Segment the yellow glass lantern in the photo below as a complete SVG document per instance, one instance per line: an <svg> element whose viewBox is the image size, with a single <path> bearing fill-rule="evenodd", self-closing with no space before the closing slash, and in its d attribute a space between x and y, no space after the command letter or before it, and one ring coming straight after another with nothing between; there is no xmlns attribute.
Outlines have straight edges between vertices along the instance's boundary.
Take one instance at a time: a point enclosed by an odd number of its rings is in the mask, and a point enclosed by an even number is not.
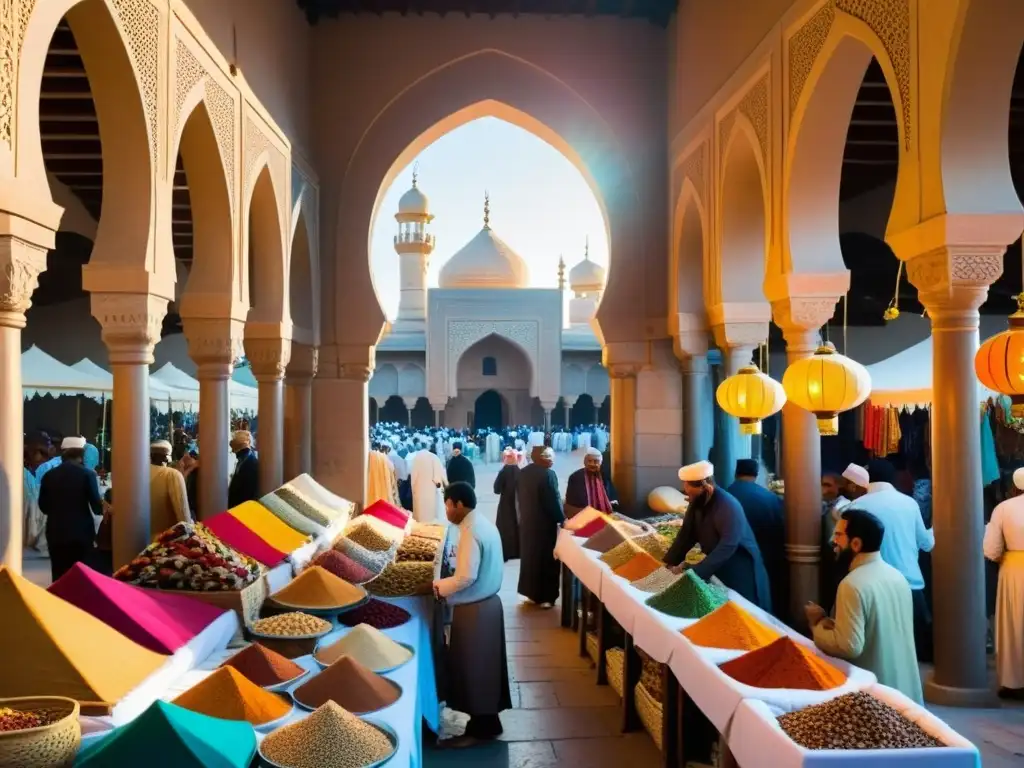
<svg viewBox="0 0 1024 768"><path fill-rule="evenodd" d="M719 405L726 413L739 419L741 435L759 435L762 431L762 420L776 414L786 403L786 394L781 384L760 371L754 363L740 369L738 373L724 380L717 389L716 398Z"/></svg>
<svg viewBox="0 0 1024 768"><path fill-rule="evenodd" d="M982 344L975 356L975 369L977 377L984 386L991 390L1010 397L1011 403L1011 415L1015 418L1024 418L1024 294L1016 296L1019 310L1009 317L1009 329L993 336Z"/></svg>
<svg viewBox="0 0 1024 768"><path fill-rule="evenodd" d="M819 433L823 435L838 435L838 414L855 407L864 401L871 392L870 375L863 365L837 352L831 343L826 343L818 348L813 355L790 364L785 371L782 383L789 401L816 415Z"/></svg>

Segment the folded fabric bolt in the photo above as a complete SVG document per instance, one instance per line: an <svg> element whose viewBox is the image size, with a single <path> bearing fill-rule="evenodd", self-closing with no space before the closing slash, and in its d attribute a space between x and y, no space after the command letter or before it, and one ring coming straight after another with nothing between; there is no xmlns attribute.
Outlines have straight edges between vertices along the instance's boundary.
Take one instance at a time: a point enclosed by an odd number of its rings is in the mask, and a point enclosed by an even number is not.
<svg viewBox="0 0 1024 768"><path fill-rule="evenodd" d="M289 527L262 505L254 501L250 501L229 510L229 514L236 518L254 533L277 550L288 553L292 552L304 545L309 540L307 536Z"/></svg>
<svg viewBox="0 0 1024 768"><path fill-rule="evenodd" d="M266 566L271 569L286 559L288 553L280 551L265 541L240 520L226 512L217 515L205 521L204 525L226 544Z"/></svg>

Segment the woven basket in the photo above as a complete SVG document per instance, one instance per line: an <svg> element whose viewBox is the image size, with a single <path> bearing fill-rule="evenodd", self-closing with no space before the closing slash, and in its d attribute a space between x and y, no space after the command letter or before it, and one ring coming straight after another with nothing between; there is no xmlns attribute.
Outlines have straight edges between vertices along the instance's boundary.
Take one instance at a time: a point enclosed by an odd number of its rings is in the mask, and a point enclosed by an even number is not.
<svg viewBox="0 0 1024 768"><path fill-rule="evenodd" d="M0 768L63 768L72 764L81 744L80 708L77 701L61 697L23 697L19 698L0 699L0 708L6 707L23 711L44 712L54 718L55 722L36 728L20 731L0 732Z"/></svg>
<svg viewBox="0 0 1024 768"><path fill-rule="evenodd" d="M634 695L637 713L644 727L660 751L663 751L663 707L649 693L642 683L638 683L635 688Z"/></svg>
<svg viewBox="0 0 1024 768"><path fill-rule="evenodd" d="M586 636L586 651L592 662L596 665L598 661L598 639L596 633L588 632Z"/></svg>
<svg viewBox="0 0 1024 768"><path fill-rule="evenodd" d="M624 693L624 676L625 654L624 650L620 648L611 648L606 651L605 661L607 677L609 684L619 697L623 699Z"/></svg>

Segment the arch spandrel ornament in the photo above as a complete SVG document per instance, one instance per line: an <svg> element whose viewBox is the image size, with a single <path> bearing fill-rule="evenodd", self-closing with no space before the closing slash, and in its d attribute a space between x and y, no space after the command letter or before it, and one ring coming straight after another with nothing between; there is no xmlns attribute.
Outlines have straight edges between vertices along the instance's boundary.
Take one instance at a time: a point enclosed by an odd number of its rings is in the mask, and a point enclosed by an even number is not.
<svg viewBox="0 0 1024 768"><path fill-rule="evenodd" d="M151 157L155 168L160 156L161 146L159 126L158 87L161 75L159 68L159 42L161 38L161 10L149 0L107 0L116 12L117 18L135 69L150 134Z"/></svg>
<svg viewBox="0 0 1024 768"><path fill-rule="evenodd" d="M448 347L447 364L447 384L450 397L457 397L457 365L463 354L476 343L492 335L501 337L511 342L523 352L531 364L530 396L536 396L538 389L539 325L537 321L500 321L490 322L474 321L449 321L447 328Z"/></svg>

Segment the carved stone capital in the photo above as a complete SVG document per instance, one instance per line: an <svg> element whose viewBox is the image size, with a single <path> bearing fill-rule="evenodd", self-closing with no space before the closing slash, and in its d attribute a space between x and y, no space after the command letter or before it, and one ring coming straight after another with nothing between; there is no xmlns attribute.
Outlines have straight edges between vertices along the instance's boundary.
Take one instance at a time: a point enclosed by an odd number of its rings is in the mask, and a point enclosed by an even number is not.
<svg viewBox="0 0 1024 768"><path fill-rule="evenodd" d="M609 377L613 379L623 379L637 376L643 370L645 366L638 363L615 363L607 367Z"/></svg>
<svg viewBox="0 0 1024 768"><path fill-rule="evenodd" d="M291 354L291 339L275 338L244 339L244 347L254 376L258 382L270 382L279 381L284 378Z"/></svg>
<svg viewBox="0 0 1024 768"><path fill-rule="evenodd" d="M920 299L930 313L948 310L977 310L986 299L989 286L999 278L1003 270L1003 255L1006 248L970 246L952 246L948 245L915 257L906 262L908 279L918 290Z"/></svg>
<svg viewBox="0 0 1024 768"><path fill-rule="evenodd" d="M92 292L91 297L91 308L93 316L101 324L101 336L108 349L111 363L150 365L154 362L153 349L160 339L163 321L167 311L168 300L164 297L147 294Z"/></svg>
<svg viewBox="0 0 1024 768"><path fill-rule="evenodd" d="M25 313L31 306L31 297L38 284L38 277L46 268L46 249L11 235L0 236L0 325L19 329L25 327Z"/></svg>
<svg viewBox="0 0 1024 768"><path fill-rule="evenodd" d="M339 377L346 380L367 383L372 377L374 371L374 367L370 365L359 363L342 363L339 367Z"/></svg>
<svg viewBox="0 0 1024 768"><path fill-rule="evenodd" d="M611 378L627 378L636 375L650 365L651 350L649 342L645 341L635 342L614 342L606 344L602 351L602 363L608 371Z"/></svg>
<svg viewBox="0 0 1024 768"><path fill-rule="evenodd" d="M774 321L782 330L784 335L795 332L816 331L826 324L834 315L839 296L792 296L771 304Z"/></svg>
<svg viewBox="0 0 1024 768"><path fill-rule="evenodd" d="M769 327L768 322L734 322L715 325L712 329L716 344L724 352L735 349L739 350L746 349L751 350L764 343L768 339Z"/></svg>
<svg viewBox="0 0 1024 768"><path fill-rule="evenodd" d="M293 342L291 348L291 358L288 364L286 374L288 383L308 383L317 375L319 359L319 351L317 347Z"/></svg>
<svg viewBox="0 0 1024 768"><path fill-rule="evenodd" d="M197 366L200 378L230 378L235 363L243 354L244 322L230 319L183 318L184 334L188 344L189 356Z"/></svg>

